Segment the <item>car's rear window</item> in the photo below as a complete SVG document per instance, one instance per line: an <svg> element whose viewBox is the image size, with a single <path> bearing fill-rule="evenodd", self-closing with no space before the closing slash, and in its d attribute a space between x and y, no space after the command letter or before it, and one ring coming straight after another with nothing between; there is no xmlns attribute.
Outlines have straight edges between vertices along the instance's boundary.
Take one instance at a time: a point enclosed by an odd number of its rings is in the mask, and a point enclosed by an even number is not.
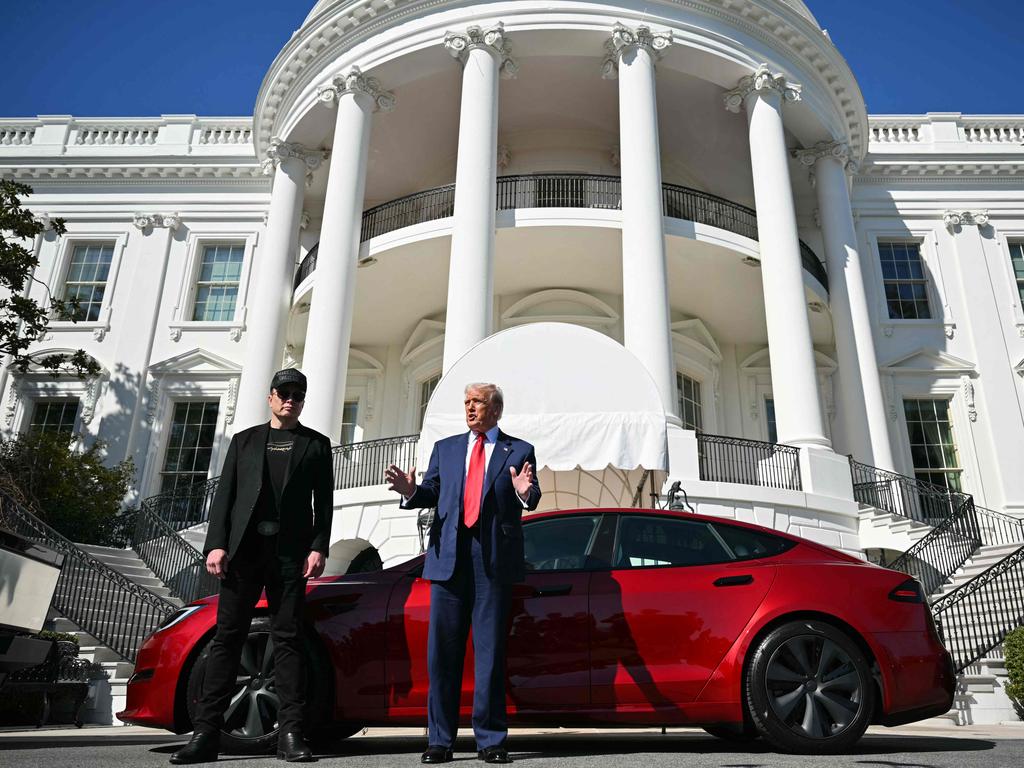
<svg viewBox="0 0 1024 768"><path fill-rule="evenodd" d="M736 560L743 560L770 557L791 549L796 544L792 540L753 530L715 523L713 527L731 551Z"/></svg>

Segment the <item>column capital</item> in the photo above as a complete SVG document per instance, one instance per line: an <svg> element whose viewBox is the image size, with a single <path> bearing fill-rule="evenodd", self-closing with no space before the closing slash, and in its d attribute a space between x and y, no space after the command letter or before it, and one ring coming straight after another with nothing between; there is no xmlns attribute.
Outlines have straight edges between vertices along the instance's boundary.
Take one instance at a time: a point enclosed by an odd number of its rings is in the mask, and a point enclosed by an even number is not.
<svg viewBox="0 0 1024 768"><path fill-rule="evenodd" d="M300 144L286 142L277 137L272 137L266 153L266 157L261 164L264 175L271 175L277 165L287 159L299 159L303 161L308 172L314 171L327 156L328 152L321 150L311 150Z"/></svg>
<svg viewBox="0 0 1024 768"><path fill-rule="evenodd" d="M518 74L519 65L511 55L511 44L504 30L503 22L499 22L493 26L486 29L476 25L468 27L464 32L446 32L443 42L444 46L452 56L464 64L469 51L475 48L483 48L499 58L499 70L503 78L508 79L514 78Z"/></svg>
<svg viewBox="0 0 1024 768"><path fill-rule="evenodd" d="M793 83L789 83L782 73L771 73L767 63L762 63L752 74L742 77L735 88L726 92L723 96L725 107L730 112L739 113L746 99L750 94L771 91L778 92L784 101L796 102L801 99L801 85Z"/></svg>
<svg viewBox="0 0 1024 768"><path fill-rule="evenodd" d="M140 213L136 212L133 217L133 225L141 231L152 228L166 228L172 232L178 229L181 224L181 219L178 213L165 214L153 213Z"/></svg>
<svg viewBox="0 0 1024 768"><path fill-rule="evenodd" d="M645 25L640 25L635 28L631 28L621 23L616 23L612 30L612 35L604 44L606 54L602 64L602 78L607 79L613 79L617 77L619 60L624 53L633 48L643 48L655 59L660 58L673 42L673 34L671 30L656 31Z"/></svg>
<svg viewBox="0 0 1024 768"><path fill-rule="evenodd" d="M334 76L329 85L321 86L317 90L319 100L330 107L334 107L342 95L349 93L365 95L373 100L375 110L388 112L394 109L396 102L394 94L384 89L377 78L363 73L359 67L353 65L348 71Z"/></svg>
<svg viewBox="0 0 1024 768"><path fill-rule="evenodd" d="M965 226L977 226L979 229L989 224L989 215L988 211L981 210L973 211L962 211L948 210L943 213L943 223L952 235L959 229Z"/></svg>
<svg viewBox="0 0 1024 768"><path fill-rule="evenodd" d="M831 158L840 162L846 172L852 174L857 172L858 168L857 162L851 158L849 146L844 142L819 142L810 148L794 150L791 154L803 165L812 169L820 158Z"/></svg>

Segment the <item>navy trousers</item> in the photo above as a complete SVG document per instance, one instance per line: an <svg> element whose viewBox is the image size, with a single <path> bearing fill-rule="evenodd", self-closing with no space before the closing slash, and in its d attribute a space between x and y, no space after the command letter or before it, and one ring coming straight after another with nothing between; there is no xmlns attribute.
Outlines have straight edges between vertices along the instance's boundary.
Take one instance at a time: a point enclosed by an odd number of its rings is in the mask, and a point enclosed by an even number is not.
<svg viewBox="0 0 1024 768"><path fill-rule="evenodd" d="M505 700L505 654L511 587L492 580L485 572L483 555L478 533L461 527L459 533L456 566L452 579L442 582L432 582L428 650L429 685L428 702L428 743L432 746L453 747L457 733L462 680L468 632L472 624L475 667L472 725L478 749L503 745L507 737L507 718Z"/></svg>

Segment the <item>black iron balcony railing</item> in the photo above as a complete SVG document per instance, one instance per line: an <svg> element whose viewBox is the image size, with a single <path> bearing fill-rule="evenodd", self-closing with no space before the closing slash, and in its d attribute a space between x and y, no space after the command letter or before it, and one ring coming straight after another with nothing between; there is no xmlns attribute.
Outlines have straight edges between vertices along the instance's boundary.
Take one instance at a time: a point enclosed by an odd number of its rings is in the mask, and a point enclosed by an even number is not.
<svg viewBox="0 0 1024 768"><path fill-rule="evenodd" d="M854 499L861 503L932 526L938 526L964 505L967 495L944 486L919 480L858 462L850 456L850 462Z"/></svg>
<svg viewBox="0 0 1024 768"><path fill-rule="evenodd" d="M620 177L590 174L548 173L504 176L497 179L496 209L500 211L528 208L583 208L621 210L621 182ZM756 210L704 192L672 184L663 184L663 215L717 227L757 241L758 237ZM361 238L363 242L395 230L452 216L454 209L455 185L449 184L396 199L368 209L362 217ZM808 246L800 241L800 254L803 267L827 290L828 276L822 263ZM313 246L300 265L294 282L295 288L316 269L318 246Z"/></svg>
<svg viewBox="0 0 1024 768"><path fill-rule="evenodd" d="M792 490L802 490L799 462L799 449L793 446L726 436L711 435L698 432L697 437L700 480L733 483Z"/></svg>

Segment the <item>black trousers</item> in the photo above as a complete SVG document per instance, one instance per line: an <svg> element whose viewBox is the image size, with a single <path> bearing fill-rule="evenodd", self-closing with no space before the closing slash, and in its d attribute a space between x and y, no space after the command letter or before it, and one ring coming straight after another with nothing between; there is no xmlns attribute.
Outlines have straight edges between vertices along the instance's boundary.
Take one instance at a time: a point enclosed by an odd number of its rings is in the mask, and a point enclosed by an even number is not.
<svg viewBox="0 0 1024 768"><path fill-rule="evenodd" d="M195 731L218 731L224 724L224 713L237 689L236 674L255 606L263 590L267 593L274 655L276 691L280 700L279 722L282 733L302 731L305 712L305 667L302 637L302 621L306 582L302 575L304 559L278 555L277 536L265 537L250 529L246 534L237 554L232 557L220 589L216 631L207 660L204 684L193 725Z"/></svg>

